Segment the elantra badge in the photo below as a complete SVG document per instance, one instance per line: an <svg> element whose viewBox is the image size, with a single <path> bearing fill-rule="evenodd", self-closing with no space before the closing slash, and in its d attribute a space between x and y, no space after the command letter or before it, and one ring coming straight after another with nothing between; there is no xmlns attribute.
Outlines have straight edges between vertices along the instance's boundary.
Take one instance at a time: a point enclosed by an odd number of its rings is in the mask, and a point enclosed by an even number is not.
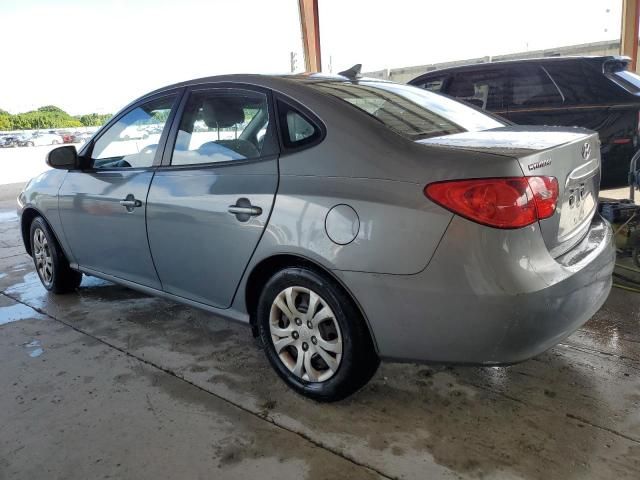
<svg viewBox="0 0 640 480"><path fill-rule="evenodd" d="M537 162L528 165L528 170L531 171L547 166L551 165L551 159L548 159Z"/></svg>

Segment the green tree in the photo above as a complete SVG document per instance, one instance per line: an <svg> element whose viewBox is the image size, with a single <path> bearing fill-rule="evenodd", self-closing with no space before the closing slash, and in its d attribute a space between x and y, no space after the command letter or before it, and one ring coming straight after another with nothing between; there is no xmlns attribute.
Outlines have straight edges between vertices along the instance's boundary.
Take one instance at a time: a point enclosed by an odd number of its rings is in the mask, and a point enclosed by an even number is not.
<svg viewBox="0 0 640 480"><path fill-rule="evenodd" d="M0 111L0 131L3 130L11 130L13 129L13 125L12 121L11 116L3 111Z"/></svg>
<svg viewBox="0 0 640 480"><path fill-rule="evenodd" d="M12 116L13 129L43 129L58 128L79 127L83 125L80 122L64 112L60 113L53 111L42 111L38 110L29 112L17 114Z"/></svg>
<svg viewBox="0 0 640 480"><path fill-rule="evenodd" d="M58 107L53 105L46 105L48 106L39 107L36 111L43 112L48 112L55 113L67 116L69 115L64 111Z"/></svg>
<svg viewBox="0 0 640 480"><path fill-rule="evenodd" d="M85 126L101 126L109 120L113 116L110 114L104 114L93 113L84 115L78 116L73 117L78 120Z"/></svg>
<svg viewBox="0 0 640 480"><path fill-rule="evenodd" d="M84 126L101 126L113 115L109 114L99 114L95 113L73 117L63 110L56 106L51 105L41 107L36 110L12 115L5 111L0 109L0 130L44 129L63 128L72 128Z"/></svg>

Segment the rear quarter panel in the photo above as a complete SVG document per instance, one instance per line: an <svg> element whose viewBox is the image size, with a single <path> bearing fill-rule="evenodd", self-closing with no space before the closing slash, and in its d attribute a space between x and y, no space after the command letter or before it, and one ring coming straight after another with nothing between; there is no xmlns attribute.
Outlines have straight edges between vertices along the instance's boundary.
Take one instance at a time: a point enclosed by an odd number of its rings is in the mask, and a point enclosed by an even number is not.
<svg viewBox="0 0 640 480"><path fill-rule="evenodd" d="M424 197L422 184L376 179L303 176L282 176L278 193L271 218L255 256L263 258L276 253L296 254L312 259L331 269L401 274L415 273L423 269L428 262L451 218L452 214L433 204ZM327 231L326 218L332 207L346 204L354 209L358 218L351 224L356 237L347 244L339 244L332 241Z"/></svg>

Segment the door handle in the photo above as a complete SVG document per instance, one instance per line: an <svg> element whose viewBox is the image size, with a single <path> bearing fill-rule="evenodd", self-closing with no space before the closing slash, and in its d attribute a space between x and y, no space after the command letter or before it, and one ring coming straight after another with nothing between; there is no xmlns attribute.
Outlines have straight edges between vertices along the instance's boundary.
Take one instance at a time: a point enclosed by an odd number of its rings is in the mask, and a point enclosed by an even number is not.
<svg viewBox="0 0 640 480"><path fill-rule="evenodd" d="M243 214L251 216L259 216L262 212L262 208L253 206L247 207L233 205L235 206L229 206L228 211L233 214Z"/></svg>
<svg viewBox="0 0 640 480"><path fill-rule="evenodd" d="M256 206L252 206L250 200L246 198L241 198L236 201L236 204L228 207L228 212L232 214L236 215L237 220L241 222L246 222L253 216L258 216L262 214L262 208Z"/></svg>
<svg viewBox="0 0 640 480"><path fill-rule="evenodd" d="M143 204L140 200L122 200L118 203L123 206L132 208L139 207Z"/></svg>
<svg viewBox="0 0 640 480"><path fill-rule="evenodd" d="M124 199L119 201L119 204L127 209L128 212L132 212L134 208L140 207L142 206L142 202L134 197L131 193Z"/></svg>

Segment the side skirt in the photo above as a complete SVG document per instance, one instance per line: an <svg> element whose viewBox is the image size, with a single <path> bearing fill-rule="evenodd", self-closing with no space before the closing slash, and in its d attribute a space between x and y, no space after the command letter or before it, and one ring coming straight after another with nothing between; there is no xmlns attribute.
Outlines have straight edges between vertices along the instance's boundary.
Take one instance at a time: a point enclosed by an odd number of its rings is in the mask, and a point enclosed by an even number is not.
<svg viewBox="0 0 640 480"><path fill-rule="evenodd" d="M94 270L73 264L71 268L75 269L90 276L97 277L141 292L149 295L163 298L192 307L207 311L220 316L226 319L249 325L249 314L233 309L221 309L199 302L193 301L183 297L142 285Z"/></svg>

